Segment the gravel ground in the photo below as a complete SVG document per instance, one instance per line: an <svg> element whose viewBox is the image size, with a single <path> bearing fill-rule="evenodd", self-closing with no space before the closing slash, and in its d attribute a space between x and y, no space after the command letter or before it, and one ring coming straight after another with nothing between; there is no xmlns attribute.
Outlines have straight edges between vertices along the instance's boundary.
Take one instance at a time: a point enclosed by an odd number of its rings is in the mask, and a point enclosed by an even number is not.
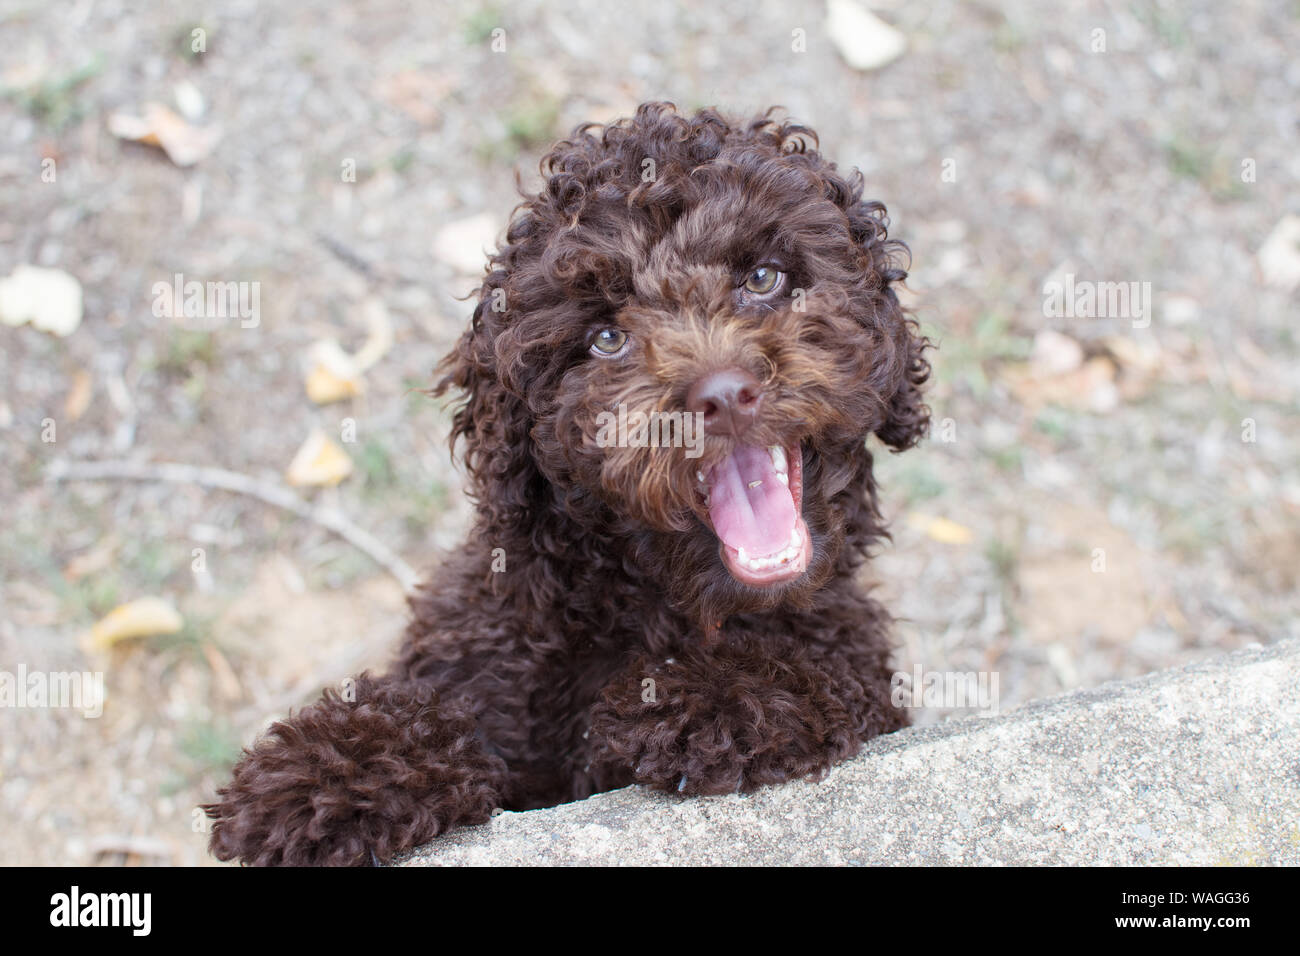
<svg viewBox="0 0 1300 956"><path fill-rule="evenodd" d="M119 460L217 466L275 486L309 432L355 421L354 473L339 485L303 495L336 507L417 568L460 538L468 511L445 450L446 410L419 392L469 314L462 297L546 145L580 121L614 119L650 98L747 114L778 103L819 131L828 154L861 170L914 254L908 300L935 341L934 438L879 467L896 536L870 570L899 619L899 667L999 673L1001 707L1299 634L1300 467L1296 290L1262 272L1259 252L1284 216L1300 214L1300 65L1294 2L1066 4L880 3L873 8L909 42L898 60L865 73L849 67L828 37L821 3L423 5L416 21L404 3L225 4L219 13L183 3L0 3L0 277L24 263L66 270L83 284L85 320L69 337L0 326L0 669L104 671L109 702L99 720L56 708L0 711L0 861L46 863L206 862L193 810L221 781L235 752L274 716L359 666L382 663L402 625L401 588L360 550L315 524L242 494L160 482L47 481L54 461ZM302 356L322 338L354 351L365 341L367 302L385 305L395 344L366 375L363 396L318 406L303 391ZM155 317L153 285L186 278L260 283L258 326ZM108 120L154 100L189 112L219 139L195 165L180 168L157 149L115 137ZM1070 274L1081 281L1150 283L1145 318L1045 317L1044 282ZM169 599L186 620L182 632L86 653L80 637L115 605L150 594Z"/></svg>

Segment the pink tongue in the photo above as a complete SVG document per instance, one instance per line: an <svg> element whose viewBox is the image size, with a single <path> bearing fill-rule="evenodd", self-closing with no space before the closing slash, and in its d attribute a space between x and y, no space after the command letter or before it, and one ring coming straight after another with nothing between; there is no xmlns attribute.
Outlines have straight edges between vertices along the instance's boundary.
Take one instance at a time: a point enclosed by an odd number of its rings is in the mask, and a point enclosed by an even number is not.
<svg viewBox="0 0 1300 956"><path fill-rule="evenodd" d="M749 557L766 557L789 547L797 519L793 498L788 486L778 481L768 450L741 445L736 447L731 456L713 468L711 479L709 511L715 532L724 543L738 550L742 548Z"/></svg>

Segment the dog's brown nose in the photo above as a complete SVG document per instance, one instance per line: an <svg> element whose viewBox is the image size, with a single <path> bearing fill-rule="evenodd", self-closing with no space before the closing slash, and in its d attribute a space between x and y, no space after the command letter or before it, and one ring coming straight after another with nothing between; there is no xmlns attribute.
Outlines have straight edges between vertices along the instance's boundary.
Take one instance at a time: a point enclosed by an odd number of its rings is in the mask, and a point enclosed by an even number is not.
<svg viewBox="0 0 1300 956"><path fill-rule="evenodd" d="M762 397L761 384L748 372L736 366L708 373L694 383L687 396L687 412L702 413L706 435L729 435L738 440L755 422Z"/></svg>

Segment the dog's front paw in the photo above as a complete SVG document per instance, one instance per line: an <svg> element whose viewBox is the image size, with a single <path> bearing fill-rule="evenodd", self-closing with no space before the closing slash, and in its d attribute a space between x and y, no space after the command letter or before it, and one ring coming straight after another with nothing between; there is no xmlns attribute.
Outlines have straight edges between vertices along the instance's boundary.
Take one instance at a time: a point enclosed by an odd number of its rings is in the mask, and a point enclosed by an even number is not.
<svg viewBox="0 0 1300 956"><path fill-rule="evenodd" d="M455 825L485 822L498 802L498 788L504 769L500 759L482 754L470 718L439 708L427 688L375 680L362 675L348 694L328 691L320 701L276 725L244 755L218 802L203 808L213 821L210 851L218 858L257 865L362 866L390 860L394 854L426 842Z"/></svg>
<svg viewBox="0 0 1300 956"><path fill-rule="evenodd" d="M592 712L591 740L601 762L631 767L638 782L685 794L715 794L742 790L823 772L837 761L856 752L864 736L862 721L847 701L836 696L837 678L791 652L778 654L767 648L728 645L656 663L643 659L608 685Z"/></svg>

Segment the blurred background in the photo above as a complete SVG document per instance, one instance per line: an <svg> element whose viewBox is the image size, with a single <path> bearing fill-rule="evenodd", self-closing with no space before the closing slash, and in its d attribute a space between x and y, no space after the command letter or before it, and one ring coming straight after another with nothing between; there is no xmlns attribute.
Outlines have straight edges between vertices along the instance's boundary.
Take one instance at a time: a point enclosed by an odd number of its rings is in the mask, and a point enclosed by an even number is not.
<svg viewBox="0 0 1300 956"><path fill-rule="evenodd" d="M824 150L842 166L858 166L914 255L906 299L934 341L933 438L901 457L881 452L879 474L895 537L869 571L898 621L899 667L998 673L1002 707L1298 634L1300 531L1297 288L1300 284L1300 7L1294 2L945 2L492 3L306 2L292 4L2 0L0 25L0 670L103 672L107 699L99 718L68 708L0 707L0 863L208 864L196 804L210 799L240 749L273 719L349 673L385 662L404 625L403 582L461 539L469 512L446 450L447 408L420 392L471 311L463 299L547 145L583 120L613 120L649 98L749 115L777 103L819 132ZM1138 283L1148 307L1131 315L1044 308L1067 281ZM245 308L216 315L204 295L229 282ZM957 715L930 708L921 723Z"/></svg>

